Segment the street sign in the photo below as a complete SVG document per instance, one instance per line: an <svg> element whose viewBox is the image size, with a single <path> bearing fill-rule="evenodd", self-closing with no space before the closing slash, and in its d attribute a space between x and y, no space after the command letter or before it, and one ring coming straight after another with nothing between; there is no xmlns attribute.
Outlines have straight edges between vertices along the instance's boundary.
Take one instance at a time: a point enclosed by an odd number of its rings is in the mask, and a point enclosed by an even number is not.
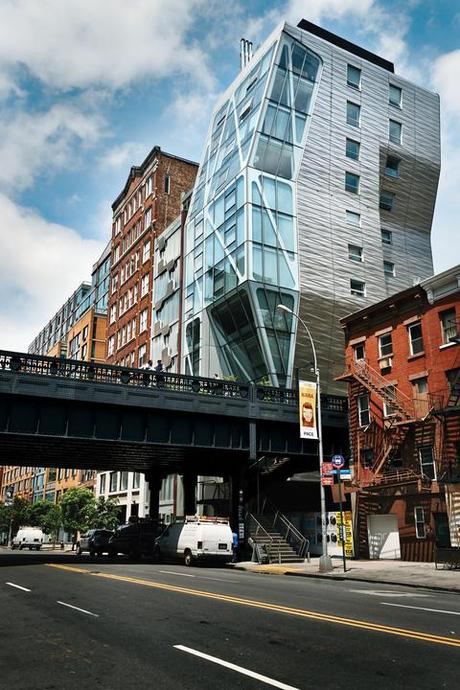
<svg viewBox="0 0 460 690"><path fill-rule="evenodd" d="M336 475L340 475L342 479L351 478L351 470L349 469L332 469L329 474Z"/></svg>
<svg viewBox="0 0 460 690"><path fill-rule="evenodd" d="M334 478L331 476L325 476L321 477L321 484L324 486L332 486L334 483Z"/></svg>
<svg viewBox="0 0 460 690"><path fill-rule="evenodd" d="M321 468L323 477L325 475L331 474L329 473L333 472L333 467L331 462L323 462Z"/></svg>
<svg viewBox="0 0 460 690"><path fill-rule="evenodd" d="M331 459L331 462L334 468L339 469L340 469L344 466L345 462L345 460L343 456L339 455L333 455Z"/></svg>

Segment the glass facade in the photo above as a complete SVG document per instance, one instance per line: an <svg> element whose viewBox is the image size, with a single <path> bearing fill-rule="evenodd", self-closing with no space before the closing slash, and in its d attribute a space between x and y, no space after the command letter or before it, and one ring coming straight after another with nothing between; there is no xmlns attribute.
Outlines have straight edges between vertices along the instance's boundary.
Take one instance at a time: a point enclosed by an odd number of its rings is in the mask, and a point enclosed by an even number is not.
<svg viewBox="0 0 460 690"><path fill-rule="evenodd" d="M286 312L275 311L278 302L297 310L299 291L298 247L295 190L295 182L303 150L321 65L320 58L283 32L278 40L249 65L215 111L193 195L185 233L185 250L183 371L211 377L214 373L246 380L266 380L276 385L289 385L292 374L296 325Z"/></svg>

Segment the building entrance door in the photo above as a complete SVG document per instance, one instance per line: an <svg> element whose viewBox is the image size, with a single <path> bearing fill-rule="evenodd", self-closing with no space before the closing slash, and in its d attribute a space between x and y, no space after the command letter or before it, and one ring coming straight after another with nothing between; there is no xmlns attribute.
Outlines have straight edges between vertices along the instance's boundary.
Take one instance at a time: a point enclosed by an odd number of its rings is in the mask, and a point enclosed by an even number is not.
<svg viewBox="0 0 460 690"><path fill-rule="evenodd" d="M436 542L437 546L442 547L447 547L451 546L450 539L450 534L447 513L434 513L435 525Z"/></svg>
<svg viewBox="0 0 460 690"><path fill-rule="evenodd" d="M368 515L367 520L368 533L369 553L370 559L401 559L399 532L398 527L398 519L396 515L390 514L388 515Z"/></svg>

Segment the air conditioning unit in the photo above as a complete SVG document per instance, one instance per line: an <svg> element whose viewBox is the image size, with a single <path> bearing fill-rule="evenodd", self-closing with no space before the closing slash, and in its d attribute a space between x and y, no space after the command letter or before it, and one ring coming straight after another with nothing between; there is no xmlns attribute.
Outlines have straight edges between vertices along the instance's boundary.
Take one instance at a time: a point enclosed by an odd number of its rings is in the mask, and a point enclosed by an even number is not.
<svg viewBox="0 0 460 690"><path fill-rule="evenodd" d="M391 368L392 364L392 357L387 357L379 360L379 365L381 370L389 368Z"/></svg>

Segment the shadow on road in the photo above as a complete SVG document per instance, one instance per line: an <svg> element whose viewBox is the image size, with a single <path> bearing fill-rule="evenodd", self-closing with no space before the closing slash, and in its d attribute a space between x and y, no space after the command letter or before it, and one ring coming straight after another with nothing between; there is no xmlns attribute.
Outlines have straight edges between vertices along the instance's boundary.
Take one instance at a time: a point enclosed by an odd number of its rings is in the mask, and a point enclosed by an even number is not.
<svg viewBox="0 0 460 690"><path fill-rule="evenodd" d="M111 565L142 564L159 564L153 559L144 558L136 560L120 555L114 559L107 556L97 557L91 557L88 555L77 556L75 552L62 551L19 552L8 550L10 549L0 548L0 567L11 567L30 566L51 563L67 564L77 566L111 564Z"/></svg>

